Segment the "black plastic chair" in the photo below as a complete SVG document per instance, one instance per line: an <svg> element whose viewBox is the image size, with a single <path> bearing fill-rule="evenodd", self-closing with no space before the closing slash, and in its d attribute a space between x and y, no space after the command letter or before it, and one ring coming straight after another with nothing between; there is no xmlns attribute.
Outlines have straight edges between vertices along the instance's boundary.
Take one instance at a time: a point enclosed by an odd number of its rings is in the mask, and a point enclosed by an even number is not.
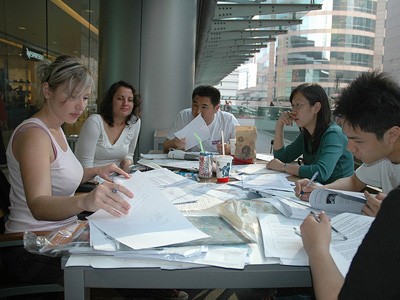
<svg viewBox="0 0 400 300"><path fill-rule="evenodd" d="M0 256L0 298L5 298L13 296L54 293L58 293L63 292L64 288L58 284L35 284L31 285L29 284L9 283L7 276L7 271L3 266L1 260L1 254ZM9 213L9 209L10 203L9 199L10 185L4 173L0 169L0 196L1 194L0 203L0 248L19 246L23 247L23 233L9 234L4 234L5 222Z"/></svg>

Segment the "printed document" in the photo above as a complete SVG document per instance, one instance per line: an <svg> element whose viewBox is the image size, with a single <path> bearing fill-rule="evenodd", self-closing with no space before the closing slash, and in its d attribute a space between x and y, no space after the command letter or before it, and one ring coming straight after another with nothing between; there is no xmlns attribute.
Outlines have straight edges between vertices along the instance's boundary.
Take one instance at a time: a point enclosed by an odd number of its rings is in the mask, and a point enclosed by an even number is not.
<svg viewBox="0 0 400 300"><path fill-rule="evenodd" d="M190 149L199 144L199 142L195 136L194 133L195 133L200 137L201 141L204 141L210 138L210 132L207 125L204 120L200 113L198 116L182 129L174 133L175 136L179 139L186 138L186 143L185 150L186 150Z"/></svg>
<svg viewBox="0 0 400 300"><path fill-rule="evenodd" d="M352 260L371 225L375 218L363 215L351 213L342 213L331 219L331 224L339 231L345 235L348 239L345 241L333 238L331 243L330 250L332 256L335 262L343 276L347 274Z"/></svg>
<svg viewBox="0 0 400 300"><path fill-rule="evenodd" d="M131 178L119 183L134 192L134 197L131 199L120 193L121 197L130 202L131 206L130 212L126 216L116 217L103 210L99 210L87 218L90 224L94 224L97 228L104 232L111 237L133 249L142 249L182 243L190 241L210 237L198 229L166 198L156 186L149 181L145 173L138 171L133 174Z"/></svg>
<svg viewBox="0 0 400 300"><path fill-rule="evenodd" d="M360 214L362 208L366 201L366 199L363 193L339 190L328 189L324 189L314 189L311 193L309 198L309 202L312 207L321 210L331 212L349 212L356 213Z"/></svg>
<svg viewBox="0 0 400 300"><path fill-rule="evenodd" d="M268 214L261 214L259 218L263 241L265 256L279 258L281 263L287 265L308 265L308 258L303 246L299 227L303 221L296 219L288 218L282 215ZM345 235L348 239L344 240L333 231L330 248L331 255L343 276L347 274L351 262L374 219L375 218L367 216L351 213L342 213L332 218L331 223L338 231Z"/></svg>

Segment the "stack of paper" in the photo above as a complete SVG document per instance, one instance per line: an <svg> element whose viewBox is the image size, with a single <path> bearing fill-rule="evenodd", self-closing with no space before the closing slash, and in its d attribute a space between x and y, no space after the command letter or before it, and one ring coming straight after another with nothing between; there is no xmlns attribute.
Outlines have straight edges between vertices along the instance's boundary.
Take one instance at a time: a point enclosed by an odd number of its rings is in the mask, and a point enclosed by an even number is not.
<svg viewBox="0 0 400 300"><path fill-rule="evenodd" d="M176 268L209 265L230 268L242 269L249 260L248 256L251 248L247 244L248 240L233 230L233 228L219 217L196 217L186 218L160 190L174 185L184 190L181 184L189 180L166 169L161 169L143 173L135 172L130 179L116 178L117 182L133 191L134 197L130 199L120 193L125 200L129 201L132 206L128 215L118 218L102 210L96 212L89 217L91 248L77 247L70 251L76 259L69 262L70 266L75 261L79 261L78 255L91 254L90 265L94 267L114 267L119 264L118 261L125 261L124 266L138 267L152 266L154 260L159 261L158 265L167 268ZM160 263L168 260L171 264Z"/></svg>
<svg viewBox="0 0 400 300"><path fill-rule="evenodd" d="M148 180L146 174L139 171L133 174L131 178L119 183L132 191L135 195L131 200L121 193L119 194L132 205L128 215L117 218L101 209L88 217L91 226L95 226L112 238L134 249L143 249L181 243L208 237L208 236L191 224L187 219L161 192L157 187Z"/></svg>

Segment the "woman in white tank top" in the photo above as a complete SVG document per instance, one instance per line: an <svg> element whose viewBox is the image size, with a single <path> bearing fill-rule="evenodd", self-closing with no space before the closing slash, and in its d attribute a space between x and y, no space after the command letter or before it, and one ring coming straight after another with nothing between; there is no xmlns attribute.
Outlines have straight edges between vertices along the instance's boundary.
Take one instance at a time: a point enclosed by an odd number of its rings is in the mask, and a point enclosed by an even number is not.
<svg viewBox="0 0 400 300"><path fill-rule="evenodd" d="M7 150L7 155L11 187L10 194L11 207L9 219L6 224L6 232L15 232L53 230L75 221L76 215L84 211L93 212L101 208L115 216L127 214L130 208L130 204L121 198L116 191L120 191L128 197L132 199L133 193L118 184L106 181L87 194L73 195L80 182L86 182L98 175L109 181L109 173L116 172L128 178L130 176L114 164L103 166L83 169L69 147L61 126L65 123L74 124L85 109L94 84L93 78L88 69L78 57L60 56L52 63L45 61L40 62L37 69L38 76L41 80L40 91L44 98L44 104L41 110L30 119L24 121L14 132L10 140ZM59 259L32 254L20 247L16 247L9 250L2 251L2 259L14 280L28 282L45 282L63 278Z"/></svg>

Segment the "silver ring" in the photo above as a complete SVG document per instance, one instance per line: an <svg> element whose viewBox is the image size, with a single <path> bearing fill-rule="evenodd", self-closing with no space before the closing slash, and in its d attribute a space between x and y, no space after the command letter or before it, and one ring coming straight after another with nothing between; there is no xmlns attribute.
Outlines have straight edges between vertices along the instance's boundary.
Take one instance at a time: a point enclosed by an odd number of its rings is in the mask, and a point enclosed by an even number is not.
<svg viewBox="0 0 400 300"><path fill-rule="evenodd" d="M115 193L119 192L118 191L118 189L114 187L113 189L112 187L112 192Z"/></svg>

